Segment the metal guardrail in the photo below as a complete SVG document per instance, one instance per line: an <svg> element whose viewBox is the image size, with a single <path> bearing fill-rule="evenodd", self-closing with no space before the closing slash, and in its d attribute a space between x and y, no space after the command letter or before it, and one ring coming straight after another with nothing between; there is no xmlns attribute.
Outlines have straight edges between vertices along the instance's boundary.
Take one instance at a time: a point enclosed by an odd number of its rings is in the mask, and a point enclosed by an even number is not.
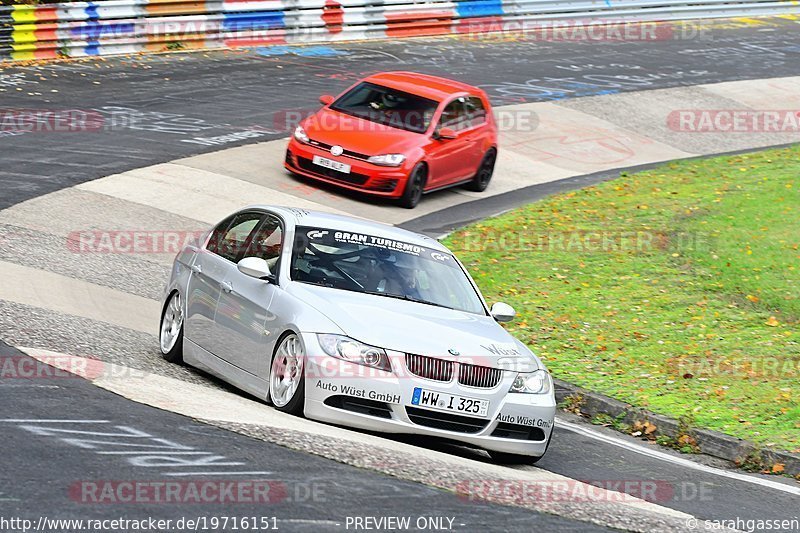
<svg viewBox="0 0 800 533"><path fill-rule="evenodd" d="M458 1L418 0L108 0L95 2L70 2L57 4L0 6L0 59L19 60L118 54L175 49L226 48L294 43L322 43L339 41L501 31L535 31L549 22L564 21L573 24L666 21L670 20L800 13L800 6L796 1L748 0L463 0Z"/></svg>

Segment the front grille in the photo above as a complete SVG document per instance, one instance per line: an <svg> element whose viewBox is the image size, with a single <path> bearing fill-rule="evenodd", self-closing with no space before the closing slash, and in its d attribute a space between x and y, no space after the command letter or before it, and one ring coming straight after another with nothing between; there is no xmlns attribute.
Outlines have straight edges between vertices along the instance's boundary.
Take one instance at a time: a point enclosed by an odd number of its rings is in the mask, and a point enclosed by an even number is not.
<svg viewBox="0 0 800 533"><path fill-rule="evenodd" d="M454 363L450 361L423 356L410 354L406 354L406 365L410 373L419 377L436 381L445 382L451 381L453 374Z"/></svg>
<svg viewBox="0 0 800 533"><path fill-rule="evenodd" d="M539 441L543 441L545 438L545 434L542 429L528 426L500 422L491 435L493 437L522 440Z"/></svg>
<svg viewBox="0 0 800 533"><path fill-rule="evenodd" d="M446 413L442 413L434 411L407 406L406 411L411 421L415 424L431 428L463 433L477 433L484 429L488 424L489 420L468 417Z"/></svg>
<svg viewBox="0 0 800 533"><path fill-rule="evenodd" d="M367 399L341 395L328 397L324 402L326 405L345 410L387 419L392 419L392 412L388 404Z"/></svg>
<svg viewBox="0 0 800 533"><path fill-rule="evenodd" d="M363 154L345 149L344 149L342 155L361 160L366 161L370 156ZM330 151L333 145L328 144L323 142L312 139L310 139L309 143L314 146L323 150Z"/></svg>
<svg viewBox="0 0 800 533"><path fill-rule="evenodd" d="M478 388L493 388L497 386L502 378L502 370L483 366L479 366L467 364L459 364L458 382L464 386Z"/></svg>
<svg viewBox="0 0 800 533"><path fill-rule="evenodd" d="M342 182L358 185L362 185L370 178L366 175L352 172L348 174L314 164L311 160L303 157L297 156L298 166L302 169L314 174L322 176Z"/></svg>

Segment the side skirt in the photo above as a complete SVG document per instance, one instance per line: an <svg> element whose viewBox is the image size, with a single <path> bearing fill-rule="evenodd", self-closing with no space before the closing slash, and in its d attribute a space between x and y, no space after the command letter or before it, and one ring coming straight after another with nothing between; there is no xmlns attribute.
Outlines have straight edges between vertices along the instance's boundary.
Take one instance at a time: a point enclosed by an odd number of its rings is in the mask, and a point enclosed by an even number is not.
<svg viewBox="0 0 800 533"><path fill-rule="evenodd" d="M189 365L213 375L250 394L262 400L267 399L268 387L268 382L225 361L197 345L184 337L184 362Z"/></svg>
<svg viewBox="0 0 800 533"><path fill-rule="evenodd" d="M469 177L469 178L450 184L445 185L441 186L431 189L424 190L422 194L426 194L446 189L463 185L472 181L473 177Z"/></svg>

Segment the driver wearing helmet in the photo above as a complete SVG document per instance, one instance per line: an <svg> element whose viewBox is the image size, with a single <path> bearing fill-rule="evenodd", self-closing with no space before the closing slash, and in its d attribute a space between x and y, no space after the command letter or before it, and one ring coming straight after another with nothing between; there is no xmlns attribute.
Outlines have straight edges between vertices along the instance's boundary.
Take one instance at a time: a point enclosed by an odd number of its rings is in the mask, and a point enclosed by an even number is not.
<svg viewBox="0 0 800 533"><path fill-rule="evenodd" d="M394 109L398 107L404 102L403 98L391 93L383 93L380 98L380 101L374 101L369 104L373 109L380 110L390 110Z"/></svg>

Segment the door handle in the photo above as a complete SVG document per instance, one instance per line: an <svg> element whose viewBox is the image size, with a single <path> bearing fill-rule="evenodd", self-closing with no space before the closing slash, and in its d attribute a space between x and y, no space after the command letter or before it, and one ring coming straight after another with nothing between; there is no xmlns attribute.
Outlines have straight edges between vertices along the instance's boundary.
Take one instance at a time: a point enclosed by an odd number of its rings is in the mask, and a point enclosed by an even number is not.
<svg viewBox="0 0 800 533"><path fill-rule="evenodd" d="M220 288L221 288L223 292L230 293L233 291L232 283L228 282L221 282L220 284Z"/></svg>
<svg viewBox="0 0 800 533"><path fill-rule="evenodd" d="M193 265L190 268L193 273L198 274L202 273L202 269L200 265L195 265L197 264Z"/></svg>

